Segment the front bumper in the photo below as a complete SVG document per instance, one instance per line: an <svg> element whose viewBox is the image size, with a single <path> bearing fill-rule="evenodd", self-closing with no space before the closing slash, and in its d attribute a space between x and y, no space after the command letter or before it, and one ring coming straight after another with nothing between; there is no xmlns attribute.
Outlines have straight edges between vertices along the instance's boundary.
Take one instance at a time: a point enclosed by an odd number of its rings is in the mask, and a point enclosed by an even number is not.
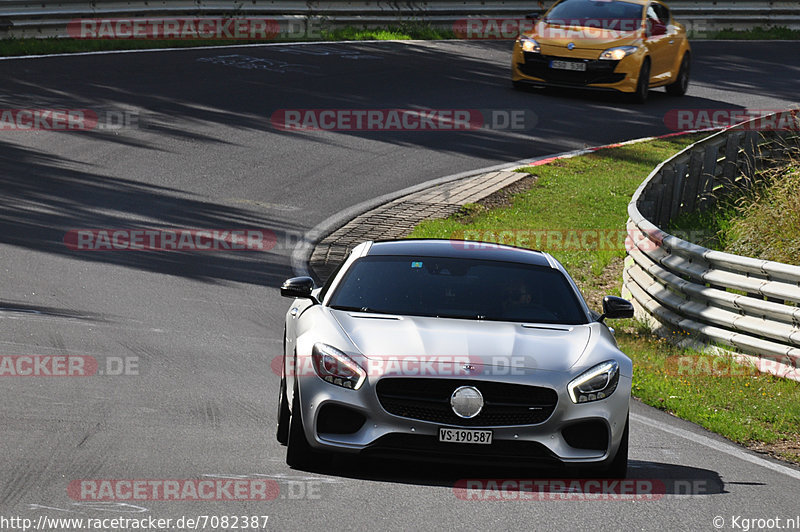
<svg viewBox="0 0 800 532"><path fill-rule="evenodd" d="M638 74L637 59L633 56L627 57L620 61L589 59L523 52L519 47L515 47L512 60L512 79L516 82L525 82L535 85L595 89L628 92L635 92ZM586 71L574 71L551 68L551 61L562 61L583 63L586 67Z"/></svg>
<svg viewBox="0 0 800 532"><path fill-rule="evenodd" d="M567 393L566 385L574 375L553 372L525 370L521 374L503 377L477 375L468 379L477 387L494 382L549 388L557 394L557 402L549 417L540 423L521 425L481 425L478 417L462 424L430 421L390 414L382 405L376 390L380 378L370 377L359 390L349 390L330 384L315 376L305 376L298 379L302 414L306 436L312 447L327 451L358 453L416 453L455 460L482 458L493 461L504 460L516 462L601 464L614 456L620 443L628 414L631 385L630 377L621 376L617 388L609 398L589 403L573 404ZM449 427L493 430L493 442L490 446L438 442L438 428ZM593 443L583 446L581 437L588 431ZM331 422L331 412L336 414L336 422ZM597 445L597 433L603 441Z"/></svg>

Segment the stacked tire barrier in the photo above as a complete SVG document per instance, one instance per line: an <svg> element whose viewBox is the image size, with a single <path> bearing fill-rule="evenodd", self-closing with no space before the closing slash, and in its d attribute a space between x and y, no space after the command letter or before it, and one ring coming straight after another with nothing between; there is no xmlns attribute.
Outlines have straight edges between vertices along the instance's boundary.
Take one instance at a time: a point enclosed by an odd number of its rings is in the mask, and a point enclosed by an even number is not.
<svg viewBox="0 0 800 532"><path fill-rule="evenodd" d="M795 130L755 131L749 122L716 133L690 146L659 165L637 189L628 207L628 253L623 282L623 294L634 301L638 317L646 320L662 335L688 334L694 339L731 348L736 353L752 356L762 370L800 381L800 266L750 258L708 249L681 239L662 230L680 214L710 208L718 198L754 185L760 170L786 161L789 153L800 149L800 113L791 113Z"/></svg>
<svg viewBox="0 0 800 532"><path fill-rule="evenodd" d="M282 0L215 1L211 0L63 0L52 1L0 0L0 38L47 37L68 37L67 26L70 21L83 18L160 17L266 17L274 19L284 28L293 24L308 25L312 19L327 29L350 26L361 27L380 27L405 22L419 22L443 29L453 29L456 22L469 18L523 18L538 6L538 2L522 0L451 0L386 2L363 0L330 0L326 1ZM714 2L707 0L672 0L669 4L676 18L686 25L692 37L703 38L718 30L729 28L740 30L756 27L786 27L800 30L800 2L760 0ZM554 0L545 0L542 5L549 6Z"/></svg>

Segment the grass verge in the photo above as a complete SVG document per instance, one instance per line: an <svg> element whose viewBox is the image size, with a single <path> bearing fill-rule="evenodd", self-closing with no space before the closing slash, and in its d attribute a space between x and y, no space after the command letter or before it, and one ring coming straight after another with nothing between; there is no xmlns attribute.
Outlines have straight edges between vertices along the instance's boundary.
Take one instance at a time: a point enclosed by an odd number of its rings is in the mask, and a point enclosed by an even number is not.
<svg viewBox="0 0 800 532"><path fill-rule="evenodd" d="M645 403L697 424L748 447L794 463L800 462L800 383L760 373L726 358L716 358L687 349L681 349L634 326L625 328L617 337L620 348L634 360L633 395Z"/></svg>
<svg viewBox="0 0 800 532"><path fill-rule="evenodd" d="M776 27L764 28L759 26L748 30L735 30L730 28L719 31L712 34L711 39L724 40L796 40L800 39L800 30L796 30L785 27Z"/></svg>
<svg viewBox="0 0 800 532"><path fill-rule="evenodd" d="M410 40L412 39L429 40L452 39L456 37L453 31L449 30L438 29L426 24L418 23L407 23L399 26L394 26L384 29L360 29L351 27L340 29L336 29L325 33L325 40Z"/></svg>
<svg viewBox="0 0 800 532"><path fill-rule="evenodd" d="M473 238L548 251L561 261L574 277L592 308L599 311L602 295L620 293L627 205L633 192L656 165L700 137L695 135L653 141L603 150L590 154L523 169L532 176L515 190L495 195L480 203L466 206L458 213L446 219L424 221L408 236L416 238ZM634 360L633 394L643 402L703 426L734 441L800 464L800 383L745 371L734 362L715 359L714 371L708 371L712 359L693 350L676 347L646 332L631 319L615 323L620 348ZM694 363L687 369L675 364L676 357L686 357Z"/></svg>

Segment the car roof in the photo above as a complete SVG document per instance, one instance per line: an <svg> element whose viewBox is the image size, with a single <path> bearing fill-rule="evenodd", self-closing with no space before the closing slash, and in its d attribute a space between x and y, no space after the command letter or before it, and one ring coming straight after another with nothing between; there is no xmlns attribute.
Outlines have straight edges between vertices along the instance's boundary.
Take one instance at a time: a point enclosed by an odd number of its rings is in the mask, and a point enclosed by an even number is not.
<svg viewBox="0 0 800 532"><path fill-rule="evenodd" d="M492 243L451 239L401 239L403 240L374 241L366 253L367 256L382 255L386 256L433 257L478 259L529 264L533 265L556 268L555 260L547 254L543 252Z"/></svg>

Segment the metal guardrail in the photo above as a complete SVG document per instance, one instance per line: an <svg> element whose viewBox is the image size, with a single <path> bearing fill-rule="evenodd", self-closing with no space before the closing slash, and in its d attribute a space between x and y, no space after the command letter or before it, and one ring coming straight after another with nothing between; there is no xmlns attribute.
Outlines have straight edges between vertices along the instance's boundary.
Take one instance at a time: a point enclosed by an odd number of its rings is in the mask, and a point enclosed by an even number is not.
<svg viewBox="0 0 800 532"><path fill-rule="evenodd" d="M759 365L773 373L800 380L800 266L778 263L711 250L670 235L661 229L682 213L708 208L723 194L735 194L737 190L753 185L759 170L786 159L787 152L800 149L799 131L753 131L749 122L721 131L693 144L655 168L634 194L628 208L628 255L623 277L623 295L633 300L638 316L647 320L664 335L685 331L702 340L732 347L733 351L767 359L771 363ZM792 118L800 125L800 114L791 114Z"/></svg>
<svg viewBox="0 0 800 532"><path fill-rule="evenodd" d="M766 28L775 27L785 27L796 30L800 29L800 2L752 0L748 1L728 0L721 2L706 0L666 0L677 20L685 24L691 37L699 38L708 37L711 33L725 29L745 30L760 27Z"/></svg>
<svg viewBox="0 0 800 532"><path fill-rule="evenodd" d="M82 18L213 16L269 17L278 21L283 29L291 24L298 25L315 19L327 29L346 26L367 27L385 26L409 21L420 22L444 29L452 29L456 21L468 18L521 18L537 7L537 2L526 0L453 0L390 2L363 0L332 0L326 1L280 0L218 1L208 0L78 0L38 1L0 0L0 38L15 37L67 37L66 26L72 20ZM674 0L669 3L676 18L685 24L693 37L701 38L715 31L727 28L742 29L779 26L800 29L800 3L787 1L753 0L746 1L728 0L720 3L709 0ZM550 6L552 0L544 2Z"/></svg>

